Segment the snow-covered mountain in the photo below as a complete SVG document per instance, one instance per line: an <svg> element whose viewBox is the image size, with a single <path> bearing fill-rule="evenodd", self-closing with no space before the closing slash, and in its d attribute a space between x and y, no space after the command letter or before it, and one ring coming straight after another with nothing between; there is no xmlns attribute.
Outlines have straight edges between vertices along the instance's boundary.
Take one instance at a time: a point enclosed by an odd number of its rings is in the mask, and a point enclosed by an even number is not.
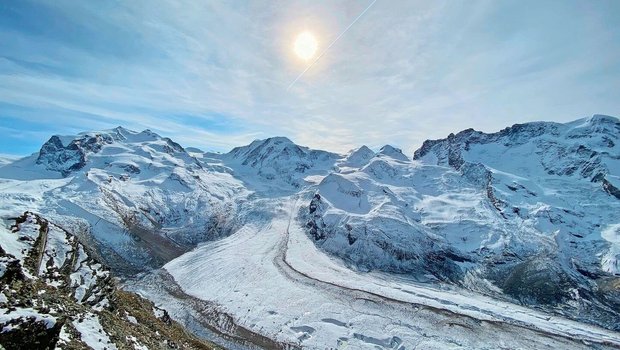
<svg viewBox="0 0 620 350"><path fill-rule="evenodd" d="M258 182L270 184L276 184L281 187L290 187L296 191L308 184L304 179L309 176L317 174L323 174L331 168L340 156L336 154L319 150L313 150L306 147L296 145L286 137L274 137L263 140L257 140L246 146L235 148L225 155L211 155L215 158L219 158L226 164L235 170L236 176L244 179L249 186Z"/></svg>
<svg viewBox="0 0 620 350"><path fill-rule="evenodd" d="M243 184L228 173L208 171L179 145L150 131L134 132L119 127L111 130L84 133L76 136L51 136L38 153L1 167L0 211L5 215L16 215L26 210L36 211L63 225L73 227L102 246L112 265L125 265L128 269L159 265L186 251L199 242L229 234L226 230L228 220L233 218L237 202L250 194Z"/></svg>
<svg viewBox="0 0 620 350"><path fill-rule="evenodd" d="M617 329L620 324L620 278L620 199L617 195L620 176L620 122L616 118L598 115L564 124L540 122L516 125L491 135L470 129L440 140L427 141L414 154L413 161L408 161L389 148L355 171L331 174L322 181L306 212L302 211L312 236L324 250L343 258L356 268L404 272L426 278L451 281L467 288L529 305L551 305L566 313Z"/></svg>
<svg viewBox="0 0 620 350"><path fill-rule="evenodd" d="M281 136L257 141L222 154L187 148L147 130L139 132L118 128L69 136L52 136L37 154L0 166L0 215L4 220L35 212L52 226L70 233L115 273L130 279L126 286L169 310L170 315L201 336L209 337L215 329L242 349L239 340L266 347L336 347L346 343L353 347L410 348L421 341L420 334L433 334L432 347L441 348L459 341L466 348L477 348L499 333L471 319L503 325L500 338L509 342L525 328L533 338L513 343L516 347L579 347L581 341L620 346L617 333L562 318L566 317L618 331L620 320L620 122L616 118L598 115L568 123L537 122L517 125L489 134L469 129L440 140L428 140L410 158L397 148L386 144L377 153L365 146L342 155L300 146ZM466 325L458 332L442 327L456 320ZM409 308L427 310L423 322L415 318ZM542 322L552 312L557 322Z"/></svg>

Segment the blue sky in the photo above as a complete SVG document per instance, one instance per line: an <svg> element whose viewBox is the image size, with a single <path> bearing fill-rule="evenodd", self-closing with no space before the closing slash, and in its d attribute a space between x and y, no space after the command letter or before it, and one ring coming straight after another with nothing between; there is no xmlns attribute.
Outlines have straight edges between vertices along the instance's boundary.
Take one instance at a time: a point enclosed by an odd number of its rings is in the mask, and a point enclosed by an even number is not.
<svg viewBox="0 0 620 350"><path fill-rule="evenodd" d="M379 0L289 91L287 87L307 65L292 53L294 37L305 29L315 33L321 50L331 43L371 1L188 1L166 0L96 1L0 1L0 154L26 154L36 151L50 135L111 128L120 125L136 130L151 129L188 146L224 151L256 139L282 134L303 145L341 152L365 144L375 148L385 144L398 145L409 155L426 139L439 138L466 128L494 131L515 123L537 120L568 121L597 113L620 116L620 1L529 1L408 1Z"/></svg>

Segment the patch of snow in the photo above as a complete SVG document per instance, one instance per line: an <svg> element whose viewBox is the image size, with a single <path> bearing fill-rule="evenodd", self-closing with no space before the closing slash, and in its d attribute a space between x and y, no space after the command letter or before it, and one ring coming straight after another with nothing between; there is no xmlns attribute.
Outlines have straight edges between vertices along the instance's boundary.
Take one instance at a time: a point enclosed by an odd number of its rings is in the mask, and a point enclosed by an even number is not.
<svg viewBox="0 0 620 350"><path fill-rule="evenodd" d="M138 323L137 319L133 316L129 315L131 314L126 313L126 317L128 321L134 324L138 324Z"/></svg>
<svg viewBox="0 0 620 350"><path fill-rule="evenodd" d="M72 324L80 334L80 339L88 346L95 350L113 350L117 349L116 345L110 341L108 334L104 330L100 323L98 316L92 313L87 313L82 316L80 323L80 319L72 321Z"/></svg>
<svg viewBox="0 0 620 350"><path fill-rule="evenodd" d="M9 310L0 308L0 326L3 326L2 333L7 332L19 326L19 324L15 325L7 324L13 321L19 321L24 322L27 320L31 322L40 322L44 323L47 329L54 327L56 323L56 318L50 315L43 314L31 308L18 308L14 310Z"/></svg>
<svg viewBox="0 0 620 350"><path fill-rule="evenodd" d="M601 263L603 270L616 275L620 275L620 224L611 224L604 228L601 233L601 237L605 240L610 243L610 247L608 252L604 254L602 258Z"/></svg>

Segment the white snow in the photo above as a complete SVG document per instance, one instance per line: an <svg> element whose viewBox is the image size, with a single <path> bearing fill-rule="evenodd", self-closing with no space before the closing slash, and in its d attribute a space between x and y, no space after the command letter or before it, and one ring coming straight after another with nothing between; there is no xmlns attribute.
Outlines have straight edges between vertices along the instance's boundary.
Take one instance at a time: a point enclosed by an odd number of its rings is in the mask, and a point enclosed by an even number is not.
<svg viewBox="0 0 620 350"><path fill-rule="evenodd" d="M15 310L9 310L0 308L0 326L2 326L2 332L7 332L14 328L19 327L19 324L15 325L8 324L12 321L17 321L21 320L23 323L27 320L37 322L41 322L45 323L46 328L51 329L56 323L56 318L50 315L40 313L32 308L18 308Z"/></svg>
<svg viewBox="0 0 620 350"><path fill-rule="evenodd" d="M610 247L608 252L603 255L601 262L603 269L608 272L613 274L620 275L620 224L611 224L606 227L601 233L601 237L605 240L610 243Z"/></svg>
<svg viewBox="0 0 620 350"><path fill-rule="evenodd" d="M113 350L117 349L116 345L110 341L108 334L104 330L100 323L98 316L92 313L86 313L79 319L72 322L73 325L80 334L81 338L80 339L88 346L95 350Z"/></svg>
<svg viewBox="0 0 620 350"><path fill-rule="evenodd" d="M134 324L138 324L138 322L136 318L127 313L126 316L127 320L132 323Z"/></svg>
<svg viewBox="0 0 620 350"><path fill-rule="evenodd" d="M160 318L164 316L165 314L164 310L154 306L152 310L154 315L158 318Z"/></svg>

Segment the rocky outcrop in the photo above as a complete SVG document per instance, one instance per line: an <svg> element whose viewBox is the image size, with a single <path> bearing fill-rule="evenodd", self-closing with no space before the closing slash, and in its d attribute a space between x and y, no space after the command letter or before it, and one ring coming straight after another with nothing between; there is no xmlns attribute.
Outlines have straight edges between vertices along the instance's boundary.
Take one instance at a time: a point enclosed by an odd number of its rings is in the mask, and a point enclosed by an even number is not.
<svg viewBox="0 0 620 350"><path fill-rule="evenodd" d="M309 233L314 239L316 241L322 240L326 238L326 234L325 230L326 226L323 221L322 216L325 210L324 205L321 200L321 194L316 193L310 203L308 210L308 218L306 224L306 226L309 231Z"/></svg>
<svg viewBox="0 0 620 350"><path fill-rule="evenodd" d="M64 146L58 136L52 136L42 147L36 162L38 164L44 165L47 170L61 172L63 176L66 176L73 171L81 169L85 164L85 153L80 149L78 145L74 143Z"/></svg>
<svg viewBox="0 0 620 350"><path fill-rule="evenodd" d="M109 134L94 134L92 135L84 135L78 138L71 140L65 147L59 136L52 136L42 147L35 163L44 165L47 170L60 172L64 177L72 172L83 168L86 164L87 153L98 153L104 145L113 143L114 139Z"/></svg>
<svg viewBox="0 0 620 350"><path fill-rule="evenodd" d="M152 303L132 293L122 291L111 277L110 271L91 254L89 248L82 244L74 235L34 213L28 212L15 219L10 229L0 228L0 329L0 345L7 349L53 349L57 346L70 349L101 347L112 349L139 348L211 349L215 346L192 337L169 317L165 310L156 308Z"/></svg>
<svg viewBox="0 0 620 350"><path fill-rule="evenodd" d="M605 191L606 192L611 195L618 199L620 199L620 188L617 187L608 180L609 179L603 178L602 182L602 186Z"/></svg>

